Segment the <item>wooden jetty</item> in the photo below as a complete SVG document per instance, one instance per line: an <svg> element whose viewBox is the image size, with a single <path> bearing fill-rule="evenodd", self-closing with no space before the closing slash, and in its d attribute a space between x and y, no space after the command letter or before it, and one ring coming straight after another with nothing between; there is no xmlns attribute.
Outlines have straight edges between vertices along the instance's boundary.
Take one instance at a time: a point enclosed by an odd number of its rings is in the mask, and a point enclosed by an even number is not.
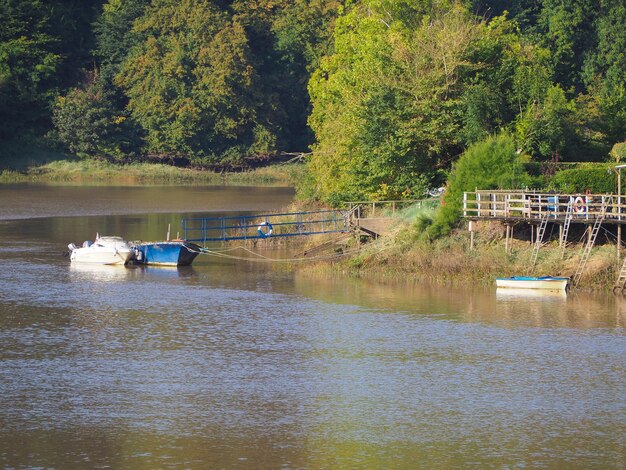
<svg viewBox="0 0 626 470"><path fill-rule="evenodd" d="M430 199L385 200L381 201L350 201L345 203L349 215L350 213L350 223L356 230L368 236L375 238L389 234L397 223L399 212L403 209L409 206L413 206L422 207L428 204L438 203L438 199L432 198Z"/></svg>
<svg viewBox="0 0 626 470"><path fill-rule="evenodd" d="M626 224L626 206L624 198L620 195L610 194L560 194L523 190L519 191L503 190L478 190L471 192L465 192L463 198L463 216L471 221L486 220L498 220L506 225L506 247L509 248L509 239L512 235L513 224L523 222L530 224L532 230L531 241L534 245L531 257L530 268L534 267L539 250L543 242L543 236L548 223L558 224L560 244L563 255L567 244L567 238L571 224L586 224L588 236L577 269L573 277L574 286L579 282L601 226L606 225L614 225L617 229L617 257L620 259L622 225ZM614 288L622 290L626 287L626 261L625 259Z"/></svg>
<svg viewBox="0 0 626 470"><path fill-rule="evenodd" d="M546 214L551 221L564 222L569 218L576 223L592 223L596 219L603 216L608 224L618 224L623 225L626 221L626 198L621 198L613 194L558 194L530 191L479 190L472 192L465 192L463 200L463 216L470 219L494 219L510 222L522 221L539 223Z"/></svg>

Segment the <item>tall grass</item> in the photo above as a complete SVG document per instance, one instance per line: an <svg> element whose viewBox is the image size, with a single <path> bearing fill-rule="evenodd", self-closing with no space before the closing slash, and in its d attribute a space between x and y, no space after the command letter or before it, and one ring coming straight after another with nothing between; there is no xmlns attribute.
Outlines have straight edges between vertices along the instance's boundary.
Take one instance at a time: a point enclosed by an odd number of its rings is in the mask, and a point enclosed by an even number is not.
<svg viewBox="0 0 626 470"><path fill-rule="evenodd" d="M174 167L162 164L142 163L123 165L119 165L101 161L89 160L70 161L62 160L31 168L23 173L6 170L0 173L0 181L5 183L29 181L34 182L76 183L91 184L188 184L243 185L275 185L291 186L303 169L303 165L276 165L238 173L217 173L209 171Z"/></svg>
<svg viewBox="0 0 626 470"><path fill-rule="evenodd" d="M525 275L539 276L546 275L572 277L576 270L582 249L580 244L568 248L565 258L561 260L561 250L557 242L541 248L537 264L530 270L531 246L530 241L514 239L509 253L505 252L504 231L493 225L476 234L474 250L470 248L469 232L461 230L452 231L448 236L429 241L415 232L418 224L407 224L391 239L382 238L365 246L359 255L343 261L334 268L361 277L372 277L390 279L413 279L445 284L450 283L470 285L494 285L495 278ZM606 244L594 248L580 283L580 287L607 290L612 287L620 267L616 260L614 244Z"/></svg>

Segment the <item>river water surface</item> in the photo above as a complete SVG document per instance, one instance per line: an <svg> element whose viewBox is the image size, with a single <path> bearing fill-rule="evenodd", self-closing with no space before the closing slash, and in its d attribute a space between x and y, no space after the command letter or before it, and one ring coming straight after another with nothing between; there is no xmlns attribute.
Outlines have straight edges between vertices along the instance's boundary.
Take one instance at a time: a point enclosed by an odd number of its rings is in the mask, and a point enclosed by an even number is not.
<svg viewBox="0 0 626 470"><path fill-rule="evenodd" d="M293 198L291 190L274 188L86 187L0 185L0 465L5 468L333 468L625 468L626 394L626 303L621 297L575 293L537 297L524 292L498 293L494 289L448 288L406 283L393 285L299 273L283 265L200 256L189 269L72 266L61 254L69 242L80 243L98 233L134 239L162 239L170 223L174 235L182 216L270 211L284 207Z"/></svg>

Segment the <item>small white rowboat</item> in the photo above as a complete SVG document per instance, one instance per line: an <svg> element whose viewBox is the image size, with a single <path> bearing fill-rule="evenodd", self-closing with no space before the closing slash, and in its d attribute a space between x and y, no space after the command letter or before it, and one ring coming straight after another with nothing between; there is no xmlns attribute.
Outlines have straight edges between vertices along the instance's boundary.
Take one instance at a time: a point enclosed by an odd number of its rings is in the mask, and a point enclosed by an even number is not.
<svg viewBox="0 0 626 470"><path fill-rule="evenodd" d="M503 278L496 278L496 286L499 288L534 289L565 290L570 280L568 277L554 277L550 276L538 277L531 277L515 276L517 277Z"/></svg>

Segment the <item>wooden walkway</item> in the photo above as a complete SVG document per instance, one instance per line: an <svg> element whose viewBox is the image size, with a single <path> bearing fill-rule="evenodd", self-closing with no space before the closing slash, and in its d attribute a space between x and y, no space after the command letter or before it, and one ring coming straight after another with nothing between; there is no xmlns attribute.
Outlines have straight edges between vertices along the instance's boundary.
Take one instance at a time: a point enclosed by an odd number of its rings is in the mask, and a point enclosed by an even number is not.
<svg viewBox="0 0 626 470"><path fill-rule="evenodd" d="M564 223L570 218L572 223L580 223L593 224L597 218L603 218L603 224L615 224L622 225L626 223L626 197L619 197L613 194L555 194L525 191L518 191L481 190L472 192L465 192L463 199L463 217L473 220L493 219L508 222L526 221L530 223L539 224L544 216L548 216L548 221Z"/></svg>
<svg viewBox="0 0 626 470"><path fill-rule="evenodd" d="M395 200L375 201L356 201L346 202L347 211L350 216L350 221L351 225L364 234L376 238L389 234L393 228L397 224L399 212L403 209L410 206L423 207L430 204L438 203L438 199L434 198L428 199Z"/></svg>
<svg viewBox="0 0 626 470"><path fill-rule="evenodd" d="M559 235L562 258L568 243L568 232L571 224L586 224L587 241L580 257L577 269L572 278L573 285L578 286L602 224L613 225L617 227L617 259L621 262L622 227L626 222L626 208L624 197L612 194L558 194L528 191L514 191L478 190L473 192L465 192L463 198L463 216L470 220L471 246L473 246L474 234L471 221L486 220L497 220L506 224L506 250L509 251L509 238L512 238L512 226L518 222L525 222L531 225L531 241L534 245L529 266L531 273L534 268L539 250L544 242L543 234L548 223L559 224ZM626 260L624 260L618 277L614 285L614 291L623 292L626 287Z"/></svg>

